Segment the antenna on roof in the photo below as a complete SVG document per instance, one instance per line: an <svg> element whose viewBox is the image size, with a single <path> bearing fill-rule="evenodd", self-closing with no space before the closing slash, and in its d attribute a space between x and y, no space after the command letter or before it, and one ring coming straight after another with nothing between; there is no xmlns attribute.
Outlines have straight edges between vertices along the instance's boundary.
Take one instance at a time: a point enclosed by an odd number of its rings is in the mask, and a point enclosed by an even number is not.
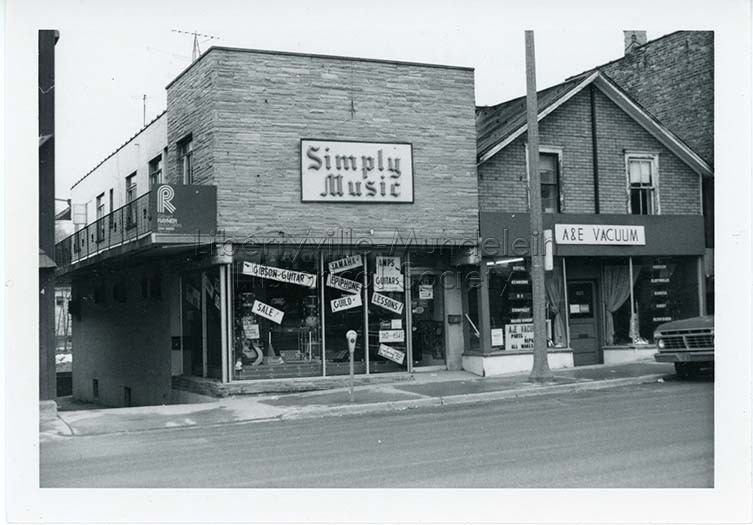
<svg viewBox="0 0 753 525"><path fill-rule="evenodd" d="M192 62L194 62L201 56L199 37L205 38L201 43L208 41L212 39L220 39L216 36L198 33L197 31L190 32L181 30L173 29L172 32L180 34L190 35L194 36L193 43Z"/></svg>

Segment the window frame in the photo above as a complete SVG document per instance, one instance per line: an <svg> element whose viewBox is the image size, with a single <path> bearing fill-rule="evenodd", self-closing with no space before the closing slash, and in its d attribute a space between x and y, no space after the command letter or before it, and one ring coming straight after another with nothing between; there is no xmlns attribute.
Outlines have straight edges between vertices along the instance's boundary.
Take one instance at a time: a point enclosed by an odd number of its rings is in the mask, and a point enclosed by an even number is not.
<svg viewBox="0 0 753 525"><path fill-rule="evenodd" d="M177 154L179 178L183 184L188 185L193 184L194 180L193 175L193 154L194 150L193 143L193 138L191 132L177 142Z"/></svg>
<svg viewBox="0 0 753 525"><path fill-rule="evenodd" d="M626 214L637 215L632 212L632 194L633 186L630 179L630 169L631 161L649 161L651 166L651 186L639 189L648 189L650 197L649 212L640 215L661 215L661 202L659 192L659 183L660 179L659 168L659 152L635 151L624 150L626 193Z"/></svg>
<svg viewBox="0 0 753 525"><path fill-rule="evenodd" d="M162 184L163 180L163 168L164 158L161 152L160 154L155 157L149 161L148 166L148 178L150 192L156 185Z"/></svg>
<svg viewBox="0 0 753 525"><path fill-rule="evenodd" d="M556 178L557 198L557 210L554 212L543 212L543 199L542 202L542 213L562 213L564 201L562 185L563 163L563 156L564 148L557 146L539 144L539 157L544 154L557 156L556 168L557 168ZM530 211L530 202L531 198L530 191L530 180L529 149L529 145L526 141L525 146L526 178L527 207ZM540 192L542 186L540 178Z"/></svg>

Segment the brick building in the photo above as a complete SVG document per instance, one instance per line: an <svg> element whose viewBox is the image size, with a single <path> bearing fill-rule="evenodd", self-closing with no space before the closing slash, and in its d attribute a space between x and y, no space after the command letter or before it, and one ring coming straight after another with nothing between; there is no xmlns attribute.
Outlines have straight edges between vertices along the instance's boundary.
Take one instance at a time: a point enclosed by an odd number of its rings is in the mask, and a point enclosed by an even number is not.
<svg viewBox="0 0 753 525"><path fill-rule="evenodd" d="M477 110L481 248L484 259L481 268L481 288L470 291L478 296L468 304L479 306L471 314L483 328L479 348L464 355L464 368L483 375L531 368L531 308L530 253L551 246L552 269L546 272L547 309L551 367L626 361L653 354L653 330L661 322L705 313L705 300L702 258L704 251L702 180L713 173L708 163L599 70L542 91L539 95L539 122L544 227L553 233L551 244L541 236L531 239L528 214L528 181L525 97Z"/></svg>
<svg viewBox="0 0 753 525"><path fill-rule="evenodd" d="M626 49L624 56L577 76L582 77L597 69L618 85L649 113L655 117L713 168L714 164L714 31L677 31L646 42L646 31L625 31ZM714 176L703 179L703 207L706 249L704 261L709 311L713 313L714 235ZM628 46L629 37L634 33L638 36L637 45Z"/></svg>
<svg viewBox="0 0 753 525"><path fill-rule="evenodd" d="M76 352L73 371L74 397L113 406L171 402L199 384L278 378L330 376L348 373L347 330L356 330L355 369L361 374L443 368L460 369L464 349L463 296L470 270L467 248L478 244L478 211L473 70L469 68L214 47L167 85L167 110L73 186L73 208L86 209L86 225L56 248L60 274L72 283L73 343Z"/></svg>

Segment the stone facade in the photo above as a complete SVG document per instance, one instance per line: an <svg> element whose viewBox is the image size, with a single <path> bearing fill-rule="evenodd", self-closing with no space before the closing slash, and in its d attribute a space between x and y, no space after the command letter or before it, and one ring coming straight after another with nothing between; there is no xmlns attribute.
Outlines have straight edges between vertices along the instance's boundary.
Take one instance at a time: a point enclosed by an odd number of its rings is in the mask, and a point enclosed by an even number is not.
<svg viewBox="0 0 753 525"><path fill-rule="evenodd" d="M625 151L641 151L659 154L658 180L661 214L701 214L700 177L594 86L598 162L600 213L627 214ZM542 120L539 126L541 147L562 148L560 182L562 213L594 213L593 156L591 131L590 95L587 87ZM526 132L501 151L479 167L479 196L481 210L506 213L527 212Z"/></svg>
<svg viewBox="0 0 753 525"><path fill-rule="evenodd" d="M194 163L197 182L218 185L218 227L232 238L304 237L309 229L314 236L352 228L354 237L377 242L394 240L395 231L413 229L418 239L476 239L478 234L478 196L475 162L474 82L472 69L368 60L214 48L168 86L168 141L170 145L169 180L177 177L176 143L191 133L194 140ZM300 142L302 138L369 142L407 142L413 145L414 199L413 204L301 203Z"/></svg>

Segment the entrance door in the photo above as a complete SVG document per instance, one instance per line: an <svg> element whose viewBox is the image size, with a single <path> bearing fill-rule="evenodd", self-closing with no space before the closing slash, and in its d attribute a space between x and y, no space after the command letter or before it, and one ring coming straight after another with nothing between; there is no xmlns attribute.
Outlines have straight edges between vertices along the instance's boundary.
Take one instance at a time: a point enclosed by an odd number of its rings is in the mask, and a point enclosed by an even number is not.
<svg viewBox="0 0 753 525"><path fill-rule="evenodd" d="M595 286L594 281L572 281L567 284L568 293L571 345L573 352L574 366L599 364L599 344Z"/></svg>
<svg viewBox="0 0 753 525"><path fill-rule="evenodd" d="M412 339L412 348L414 367L421 367L446 366L444 327L444 297L439 274L417 269L411 277Z"/></svg>

